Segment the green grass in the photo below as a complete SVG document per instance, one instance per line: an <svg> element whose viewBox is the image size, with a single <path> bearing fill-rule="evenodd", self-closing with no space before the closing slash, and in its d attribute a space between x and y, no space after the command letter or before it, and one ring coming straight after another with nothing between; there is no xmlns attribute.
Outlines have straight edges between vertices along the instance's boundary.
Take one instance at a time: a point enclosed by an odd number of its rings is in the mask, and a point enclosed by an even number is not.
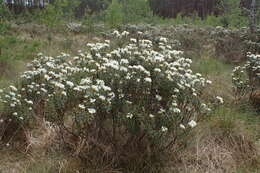
<svg viewBox="0 0 260 173"><path fill-rule="evenodd" d="M232 66L225 63L221 60L219 60L213 57L206 57L204 58L202 57L194 62L192 66L194 71L195 71L204 75L220 75L227 72L231 71L232 67Z"/></svg>
<svg viewBox="0 0 260 173"><path fill-rule="evenodd" d="M0 60L11 60L9 61L16 60L20 60L33 59L35 55L39 50L39 48L43 46L41 42L37 40L29 40L21 39L16 36L6 36L3 38L0 37L0 38L1 51Z"/></svg>

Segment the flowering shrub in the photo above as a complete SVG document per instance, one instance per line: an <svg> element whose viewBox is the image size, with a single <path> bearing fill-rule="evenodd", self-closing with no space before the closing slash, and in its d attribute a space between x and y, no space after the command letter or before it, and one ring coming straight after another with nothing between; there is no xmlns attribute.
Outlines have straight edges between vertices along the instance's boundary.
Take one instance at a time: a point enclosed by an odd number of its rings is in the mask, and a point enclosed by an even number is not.
<svg viewBox="0 0 260 173"><path fill-rule="evenodd" d="M113 35L114 39L99 43L88 43L86 51L79 51L78 56L72 56L64 53L54 58L39 54L39 58L33 61L29 66L29 70L23 73L18 84L2 90L0 100L3 104L4 111L2 115L25 126L33 124L35 119L44 118L58 126L75 137L79 140L84 139L84 146L79 153L85 157L89 157L94 151L102 153L102 159L114 164L123 164L132 161L144 163L144 158L150 158L161 153L175 144L178 139L189 132L191 128L195 127L201 116L210 110L209 105L205 104L200 97L204 88L212 82L205 79L199 74L194 74L190 68L192 60L183 57L183 52L174 50L166 38L161 38L156 42L144 39L142 32L138 32L135 38L130 38L127 31L122 32L114 31ZM223 98L217 97L218 102L223 103Z"/></svg>
<svg viewBox="0 0 260 173"><path fill-rule="evenodd" d="M228 29L218 26L212 30L210 34L213 39L215 46L217 56L218 55L222 55L226 58L232 62L242 62L244 61L246 56L246 52L251 52L255 54L259 53L260 49L260 29L258 26L256 33L254 34L251 33L249 28L243 27L239 29Z"/></svg>
<svg viewBox="0 0 260 173"><path fill-rule="evenodd" d="M259 55L248 53L247 56L247 62L242 66L238 66L233 70L232 79L233 82L235 95L237 96L237 99L240 99L247 95L249 93L253 94L252 93L252 92L259 89L260 83L260 55Z"/></svg>

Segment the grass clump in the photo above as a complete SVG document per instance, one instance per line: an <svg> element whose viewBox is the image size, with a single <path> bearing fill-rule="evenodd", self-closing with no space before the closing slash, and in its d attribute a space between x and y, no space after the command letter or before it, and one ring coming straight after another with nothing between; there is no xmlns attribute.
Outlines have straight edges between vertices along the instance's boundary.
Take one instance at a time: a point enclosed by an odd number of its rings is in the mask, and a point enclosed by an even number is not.
<svg viewBox="0 0 260 173"><path fill-rule="evenodd" d="M258 119L252 111L249 115L250 111L246 112L240 111L234 104L233 107L229 105L230 106L222 106L213 111L210 117L201 124L194 132L185 149L179 154L180 162L173 162L176 164L172 168L173 171L178 172L186 172L188 171L193 173L206 172L257 172L259 169L259 152L257 148L256 139L258 139L259 127L256 130L255 128L259 122L259 117ZM251 123L244 118L249 117L255 119Z"/></svg>

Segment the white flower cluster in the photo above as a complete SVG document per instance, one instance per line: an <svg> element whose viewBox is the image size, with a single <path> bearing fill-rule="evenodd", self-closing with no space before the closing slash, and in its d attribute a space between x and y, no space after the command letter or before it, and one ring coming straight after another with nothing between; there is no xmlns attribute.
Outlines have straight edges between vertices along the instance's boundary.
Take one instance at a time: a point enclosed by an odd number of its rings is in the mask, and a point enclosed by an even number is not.
<svg viewBox="0 0 260 173"><path fill-rule="evenodd" d="M259 79L260 77L260 54L256 55L258 54L253 54L249 52L247 56L248 58L248 60L245 66L246 66L246 68L253 72Z"/></svg>
<svg viewBox="0 0 260 173"><path fill-rule="evenodd" d="M237 93L242 94L244 94L245 91L251 87L255 87L250 85L259 85L260 77L260 55L253 54L249 52L247 55L248 61L242 66L238 66L234 68L232 75L232 81L235 89Z"/></svg>
<svg viewBox="0 0 260 173"><path fill-rule="evenodd" d="M129 33L126 31L122 32L114 31L113 34L117 37L126 39L125 44L114 48L108 40L103 43L89 43L87 52L79 51L78 56L74 57L65 53L56 57L50 57L41 55L29 65L30 70L23 73L21 77L21 81L17 87L10 86L10 92L5 96L0 98L9 108L10 114L19 117L28 117L30 113L37 105L43 102L47 104L53 100L59 98L58 102L71 105L75 104L73 108L90 116L98 116L101 112L107 114L107 116L123 115L125 121L140 120L140 124L145 124L144 127L151 126L159 131L166 132L171 131L174 122L179 127L183 129L187 125L191 127L196 127L195 119L205 110L209 110L208 106L201 102L200 96L205 86L212 82L207 80L200 74L194 74L190 68L192 60L184 57L182 51L174 50L166 38L160 38L158 44L146 39L128 38ZM159 128L151 124L156 123L155 119L163 120ZM220 98L219 102L224 102Z"/></svg>
<svg viewBox="0 0 260 173"><path fill-rule="evenodd" d="M121 33L118 31L116 30L111 34L117 37L118 38L127 37L130 33L128 31L124 31Z"/></svg>

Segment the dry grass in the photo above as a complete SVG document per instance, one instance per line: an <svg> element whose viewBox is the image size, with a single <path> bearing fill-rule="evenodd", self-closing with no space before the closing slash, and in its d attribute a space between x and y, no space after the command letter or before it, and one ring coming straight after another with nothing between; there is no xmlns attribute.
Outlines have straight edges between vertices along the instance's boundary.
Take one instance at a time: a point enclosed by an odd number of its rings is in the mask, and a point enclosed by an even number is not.
<svg viewBox="0 0 260 173"><path fill-rule="evenodd" d="M255 142L254 135L248 131L247 126L242 122L238 120L223 119L224 115L220 115L207 122L202 122L199 126L194 132L193 137L189 140L191 141L186 149L182 151L178 157L178 162L175 161L175 166L171 168L169 172L192 173L206 173L204 172L212 173L210 172L219 173L236 173L241 170L245 173L257 172L260 170L259 163L260 165L259 158L260 154L259 149Z"/></svg>

